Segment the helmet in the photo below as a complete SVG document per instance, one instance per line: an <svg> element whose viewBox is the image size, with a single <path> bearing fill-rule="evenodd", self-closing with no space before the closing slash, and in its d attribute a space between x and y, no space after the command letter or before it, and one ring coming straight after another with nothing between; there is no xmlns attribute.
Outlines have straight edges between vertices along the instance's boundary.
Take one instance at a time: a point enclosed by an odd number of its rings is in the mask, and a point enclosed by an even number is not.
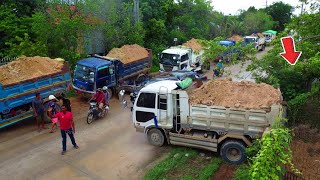
<svg viewBox="0 0 320 180"><path fill-rule="evenodd" d="M51 100L55 100L57 98L53 95L50 95L48 99Z"/></svg>
<svg viewBox="0 0 320 180"><path fill-rule="evenodd" d="M221 58L219 61L220 62L222 62Z"/></svg>
<svg viewBox="0 0 320 180"><path fill-rule="evenodd" d="M105 91L109 90L108 89L108 87L107 86L103 86L102 90Z"/></svg>

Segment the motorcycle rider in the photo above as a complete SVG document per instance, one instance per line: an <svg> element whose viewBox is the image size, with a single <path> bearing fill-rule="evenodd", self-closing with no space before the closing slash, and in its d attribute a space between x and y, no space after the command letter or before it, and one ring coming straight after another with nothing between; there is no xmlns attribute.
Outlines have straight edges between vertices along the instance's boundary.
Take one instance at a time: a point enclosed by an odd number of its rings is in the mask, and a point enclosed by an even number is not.
<svg viewBox="0 0 320 180"><path fill-rule="evenodd" d="M93 100L95 100L98 106L98 109L100 113L100 115L103 109L105 99L104 94L101 88L98 88L95 94L89 101L89 102Z"/></svg>
<svg viewBox="0 0 320 180"><path fill-rule="evenodd" d="M223 71L224 67L222 61L223 60L219 60L219 62L217 64L215 69L214 70L214 75L218 77L219 76L220 76Z"/></svg>

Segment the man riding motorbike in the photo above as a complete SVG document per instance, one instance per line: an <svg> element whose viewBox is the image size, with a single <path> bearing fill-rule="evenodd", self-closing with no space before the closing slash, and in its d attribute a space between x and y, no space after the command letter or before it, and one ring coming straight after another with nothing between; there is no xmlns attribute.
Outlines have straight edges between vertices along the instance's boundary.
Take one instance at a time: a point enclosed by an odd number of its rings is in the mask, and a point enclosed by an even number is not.
<svg viewBox="0 0 320 180"><path fill-rule="evenodd" d="M105 101L105 97L103 92L101 88L98 88L95 94L89 101L89 102L93 100L95 100L98 106L98 109L100 113L102 112Z"/></svg>
<svg viewBox="0 0 320 180"><path fill-rule="evenodd" d="M218 77L222 76L223 70L224 72L224 67L222 61L223 60L219 60L219 62L217 64L215 69L214 70L214 76L217 76Z"/></svg>

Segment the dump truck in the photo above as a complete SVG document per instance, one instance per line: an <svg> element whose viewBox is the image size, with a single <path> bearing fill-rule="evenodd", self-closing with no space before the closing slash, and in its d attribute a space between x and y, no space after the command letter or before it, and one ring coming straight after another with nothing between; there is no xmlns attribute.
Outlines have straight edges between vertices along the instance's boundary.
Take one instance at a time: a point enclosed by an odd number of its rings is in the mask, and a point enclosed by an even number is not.
<svg viewBox="0 0 320 180"><path fill-rule="evenodd" d="M165 143L174 145L198 148L220 153L221 157L227 162L235 164L241 164L246 158L246 153L245 148L251 145L254 139L261 138L263 134L270 130L271 126L276 118L282 115L283 108L281 104L276 102L268 107L256 108L241 108L241 105L235 104L239 107L230 107L219 105L219 102L214 102L218 105L210 104L210 98L214 94L202 94L203 98L202 102L196 102L197 98L202 98L197 94L190 95L189 91L179 89L176 83L180 81L165 80L150 84L141 89L136 98L132 110L132 120L136 131L141 132L145 134L150 144L157 146L163 146ZM271 90L274 92L269 96L282 96L276 91ZM220 86L214 88L223 88L225 81L217 85L212 86ZM251 97L242 97L245 100ZM240 84L239 89L244 88ZM264 102L270 102L269 98ZM221 89L222 93L227 90ZM267 90L257 87L263 91ZM233 88L229 90L233 93ZM282 99L280 97L274 99Z"/></svg>
<svg viewBox="0 0 320 180"><path fill-rule="evenodd" d="M165 72L165 71L169 71L184 70L192 68L196 71L200 72L201 70L202 60L202 56L204 52L204 51L201 45L197 43L197 39L191 39L191 40L182 45L178 46L173 46L167 49L163 50L159 57L160 61L159 63L160 65L160 71Z"/></svg>
<svg viewBox="0 0 320 180"><path fill-rule="evenodd" d="M132 91L132 88L141 82L144 82L147 77L147 74L150 72L152 64L152 50L144 48L137 45L126 45L121 48L115 48L109 52L109 54L105 56L101 56L95 55L92 57L86 58L78 61L75 68L72 83L73 87L79 94L90 95L94 94L98 88L105 86L109 87L109 92L111 95L116 92L123 89L127 91Z"/></svg>
<svg viewBox="0 0 320 180"><path fill-rule="evenodd" d="M48 95L54 95L58 98L67 93L68 87L70 87L71 79L68 63L66 62L59 62L46 57L22 57L15 60L6 65L0 66L0 128L3 128L24 120L34 117L34 112L32 108L32 103L35 98L35 94L39 92L45 103L44 106L46 110L48 107ZM51 122L50 118L45 114L45 122Z"/></svg>
<svg viewBox="0 0 320 180"><path fill-rule="evenodd" d="M243 42L243 44L241 45L246 46L246 45L251 43L253 44L253 48L255 48L259 51L261 51L265 50L266 44L265 37L251 36L245 36Z"/></svg>

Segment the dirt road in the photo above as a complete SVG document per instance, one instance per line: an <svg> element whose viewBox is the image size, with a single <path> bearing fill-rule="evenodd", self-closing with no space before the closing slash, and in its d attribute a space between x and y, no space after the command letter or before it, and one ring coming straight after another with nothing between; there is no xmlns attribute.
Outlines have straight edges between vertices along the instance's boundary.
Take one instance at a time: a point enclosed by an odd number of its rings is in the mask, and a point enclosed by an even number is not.
<svg viewBox="0 0 320 180"><path fill-rule="evenodd" d="M254 80L252 76L252 73L248 71L246 71L246 69L252 62L249 60L240 63L228 66L225 67L225 71L224 74L222 78L232 78L234 82L235 81L240 81L244 80L249 81L253 81L254 83ZM258 52L256 55L257 60L258 59L261 59L272 47L269 46L265 48L265 51ZM211 78L212 78L213 73L211 68L210 72L207 73L207 76Z"/></svg>
<svg viewBox="0 0 320 180"><path fill-rule="evenodd" d="M164 153L168 151L169 147L158 148L148 144L143 134L136 132L131 123L131 113L129 109L121 109L116 98L111 100L111 111L106 118L94 122L90 125L86 124L86 115L88 106L85 102L77 98L72 98L72 104L77 104L77 108L73 106L74 114L76 121L76 140L81 149L73 149L70 140L67 141L67 153L63 156L60 154L61 150L61 140L59 131L50 135L49 130L38 133L35 126L31 123L24 123L0 131L0 175L1 179L138 179L143 173L146 166Z"/></svg>
<svg viewBox="0 0 320 180"><path fill-rule="evenodd" d="M171 149L168 146L159 148L149 145L143 134L136 132L131 121L131 113L129 109L121 109L116 98L111 100L111 110L106 118L94 122L90 125L86 124L86 114L89 106L84 101L79 98L72 98L72 105L76 126L76 132L75 136L80 149L73 149L69 138L67 142L68 149L66 155L61 156L61 138L59 132L50 134L48 129L38 134L33 120L26 121L10 127L0 130L0 175L1 179L111 179L138 179L145 172L145 168L156 159ZM231 70L230 76L245 79L249 79L245 68L251 62L247 61L244 66L238 64L226 67L226 71ZM258 53L258 57L263 56L266 51Z"/></svg>

